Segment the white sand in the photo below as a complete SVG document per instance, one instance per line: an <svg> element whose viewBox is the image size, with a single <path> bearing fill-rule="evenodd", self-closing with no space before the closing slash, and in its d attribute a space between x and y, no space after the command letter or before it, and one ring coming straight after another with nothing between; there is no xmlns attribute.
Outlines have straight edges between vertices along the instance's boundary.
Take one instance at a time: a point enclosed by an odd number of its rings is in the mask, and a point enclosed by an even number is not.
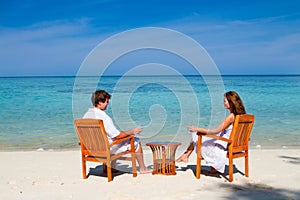
<svg viewBox="0 0 300 200"><path fill-rule="evenodd" d="M1 165L0 168L0 199L10 200L33 199L45 200L62 199L171 199L203 199L207 197L210 199L300 199L300 150L281 149L275 150L256 150L250 150L250 178L245 178L238 171L234 175L234 182L230 183L222 176L219 177L209 176L202 173L200 180L196 179L194 174L195 166L195 154L192 155L189 163L178 163L177 175L171 176L144 174L133 178L131 174L126 173L114 176L113 182L108 183L102 172L102 167L94 168L102 165L89 162L88 167L93 172L100 175L90 175L87 180L82 179L81 168L80 151L62 151L58 152L54 151L12 152L0 152ZM152 166L152 152L145 148L145 161L148 166ZM243 172L244 168L243 159L237 159L234 161L237 169ZM129 163L124 161L118 163L117 169L125 169ZM207 168L203 160L203 170Z"/></svg>

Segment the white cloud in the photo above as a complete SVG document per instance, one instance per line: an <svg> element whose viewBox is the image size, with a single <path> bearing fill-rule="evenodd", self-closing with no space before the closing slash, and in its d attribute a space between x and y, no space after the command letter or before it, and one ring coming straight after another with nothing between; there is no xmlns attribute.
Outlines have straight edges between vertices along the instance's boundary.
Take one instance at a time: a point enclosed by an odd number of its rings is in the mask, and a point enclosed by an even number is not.
<svg viewBox="0 0 300 200"><path fill-rule="evenodd" d="M275 66L278 72L283 73L300 73L300 67L298 67L298 60L300 56L300 20L294 15L248 20L216 21L205 21L200 16L196 14L188 18L152 25L170 28L179 31L189 36L200 43L212 57L222 72L229 74L235 72L239 73L248 72L251 67L252 72L263 73L271 73ZM43 22L19 29L0 27L0 44L2 48L0 56L1 66L0 76L19 75L72 75L76 73L81 63L91 50L104 40L111 36L116 29L107 27L92 27L90 22L93 19L84 18L71 21L61 20L57 21Z"/></svg>
<svg viewBox="0 0 300 200"><path fill-rule="evenodd" d="M0 76L19 75L46 75L50 73L50 75L56 75L74 74L84 58L97 43L101 39L93 35L88 35L91 31L86 19L82 19L72 22L60 21L39 23L22 29L1 28L0 35L0 44L3 48L0 57L4 69L0 71Z"/></svg>
<svg viewBox="0 0 300 200"><path fill-rule="evenodd" d="M193 18L186 19L172 26L175 29L181 31L197 40L208 52L216 62L222 72L227 73L242 73L251 71L251 73L300 73L300 69L298 62L300 55L300 20L297 18L292 18L293 14L288 16L282 16L249 20L215 21L210 21L196 20Z"/></svg>

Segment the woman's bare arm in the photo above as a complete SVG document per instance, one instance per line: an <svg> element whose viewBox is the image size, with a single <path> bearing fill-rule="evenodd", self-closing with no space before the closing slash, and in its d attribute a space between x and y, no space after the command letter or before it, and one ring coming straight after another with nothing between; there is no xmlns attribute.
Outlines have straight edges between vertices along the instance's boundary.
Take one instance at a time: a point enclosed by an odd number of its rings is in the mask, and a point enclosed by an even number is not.
<svg viewBox="0 0 300 200"><path fill-rule="evenodd" d="M235 117L233 113L229 113L231 114L227 115L223 122L218 125L215 129L209 129L201 128L193 126L188 126L189 131L192 132L198 132L206 134L211 134L215 135L225 130L228 126L234 122Z"/></svg>

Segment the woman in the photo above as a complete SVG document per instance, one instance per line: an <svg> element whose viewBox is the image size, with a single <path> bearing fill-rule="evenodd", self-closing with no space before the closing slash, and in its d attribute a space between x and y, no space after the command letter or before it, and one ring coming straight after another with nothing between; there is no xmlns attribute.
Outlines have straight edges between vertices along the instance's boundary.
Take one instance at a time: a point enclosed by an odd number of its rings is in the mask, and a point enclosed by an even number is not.
<svg viewBox="0 0 300 200"><path fill-rule="evenodd" d="M224 107L230 111L230 112L226 117L223 122L218 125L216 129L208 129L192 126L188 126L189 131L192 132L192 140L189 146L183 155L180 156L175 162L188 162L188 159L192 152L197 146L198 138L196 133L199 132L207 134L217 135L221 136L225 138L229 138L232 130L232 126L236 115L242 114L246 113L244 106L241 99L237 93L233 91L229 91L224 94ZM209 138L204 136L203 139L201 153L202 156L207 163L207 164L211 166L211 172L215 173L217 171L224 173L225 167L227 148L227 142Z"/></svg>

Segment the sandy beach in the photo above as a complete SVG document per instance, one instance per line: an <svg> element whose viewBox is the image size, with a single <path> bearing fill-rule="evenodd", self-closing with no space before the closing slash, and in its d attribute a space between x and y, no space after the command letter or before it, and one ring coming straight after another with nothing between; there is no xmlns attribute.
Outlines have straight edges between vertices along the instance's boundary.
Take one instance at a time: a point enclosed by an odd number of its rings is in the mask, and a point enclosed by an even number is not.
<svg viewBox="0 0 300 200"><path fill-rule="evenodd" d="M0 152L1 163L0 172L0 199L52 199L169 199L197 199L201 198L220 199L300 199L300 149L274 149L270 150L256 149L250 150L250 177L246 178L238 171L244 171L243 159L235 159L235 165L234 182L230 183L222 175L211 176L205 172L208 168L203 160L202 172L200 180L196 179L194 174L196 157L193 153L188 163L177 163L177 174L172 176L145 174L140 174L134 179L130 173L122 173L114 175L113 181L108 183L102 171L102 164L88 162L88 168L92 174L86 180L82 179L81 171L80 150L64 151L35 151L13 152ZM152 168L152 158L150 149L145 149L145 161L148 166ZM128 169L128 162L119 161L116 169L124 170Z"/></svg>

